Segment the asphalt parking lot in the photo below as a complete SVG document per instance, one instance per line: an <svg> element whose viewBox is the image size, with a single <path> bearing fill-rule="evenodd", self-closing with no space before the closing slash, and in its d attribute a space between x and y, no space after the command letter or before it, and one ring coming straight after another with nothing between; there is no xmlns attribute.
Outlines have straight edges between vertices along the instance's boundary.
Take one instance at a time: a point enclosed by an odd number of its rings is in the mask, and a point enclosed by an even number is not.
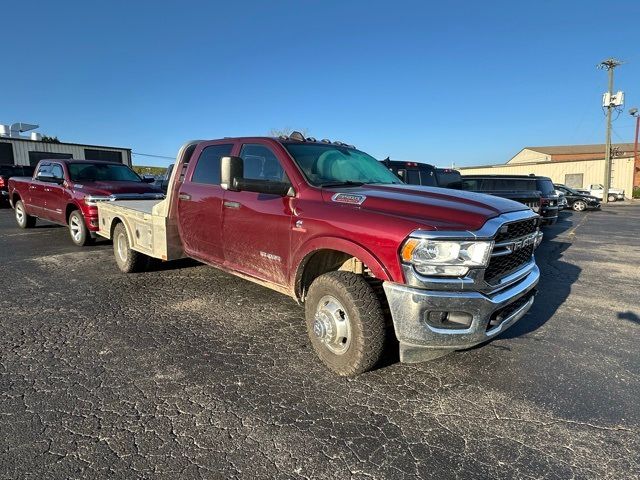
<svg viewBox="0 0 640 480"><path fill-rule="evenodd" d="M640 204L581 214L562 213L560 223L545 230L546 238L536 254L543 276L535 306L521 322L488 345L417 365L401 365L391 357L386 367L350 380L332 375L316 359L306 337L302 308L283 295L190 261L168 264L156 271L126 276L117 271L108 242L79 250L70 243L66 229L44 224L28 232L17 229L10 209L0 209L0 478L261 478L609 478L640 478L640 295L637 288L640 259Z"/></svg>

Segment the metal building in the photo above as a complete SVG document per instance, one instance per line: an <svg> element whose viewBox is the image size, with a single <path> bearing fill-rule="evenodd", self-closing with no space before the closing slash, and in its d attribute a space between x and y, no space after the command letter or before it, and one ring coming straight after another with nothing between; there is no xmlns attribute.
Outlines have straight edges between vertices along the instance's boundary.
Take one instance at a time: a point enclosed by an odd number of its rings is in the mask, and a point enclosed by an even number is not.
<svg viewBox="0 0 640 480"><path fill-rule="evenodd" d="M39 126L18 123L10 126L0 124L0 164L30 165L35 166L42 158L55 159L53 158L66 159L71 158L104 161L115 161L132 166L131 149L118 147L60 142L47 141L40 133L32 132L28 138L19 134L28 130L32 130Z"/></svg>
<svg viewBox="0 0 640 480"><path fill-rule="evenodd" d="M574 188L586 188L593 184L602 184L605 168L605 144L591 145L550 146L542 147L525 147L505 164L463 167L458 168L463 175L480 174L515 174L522 175L533 174L550 177L555 183L561 183ZM626 196L630 197L634 186L640 185L640 162L634 158L634 144L612 144L612 159L611 188L621 189L625 191Z"/></svg>

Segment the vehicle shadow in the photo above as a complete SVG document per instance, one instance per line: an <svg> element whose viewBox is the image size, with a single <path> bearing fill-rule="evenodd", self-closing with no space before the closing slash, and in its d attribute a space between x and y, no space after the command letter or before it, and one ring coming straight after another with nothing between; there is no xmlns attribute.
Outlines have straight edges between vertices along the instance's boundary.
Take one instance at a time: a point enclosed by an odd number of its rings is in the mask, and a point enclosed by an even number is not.
<svg viewBox="0 0 640 480"><path fill-rule="evenodd" d="M578 279L582 269L577 266L563 260L563 254L572 243L558 240L552 240L543 243L537 250L535 255L537 264L541 272L541 276L538 286L538 292L533 305L527 315L497 338L515 338L533 332L545 324L570 295L572 286Z"/></svg>
<svg viewBox="0 0 640 480"><path fill-rule="evenodd" d="M203 264L196 260L189 258L185 258L177 260L167 261L162 261L158 259L150 258L146 272L152 272L169 271L195 267Z"/></svg>
<svg viewBox="0 0 640 480"><path fill-rule="evenodd" d="M627 312L619 312L617 316L620 319L627 320L633 323L639 324L640 326L640 316L639 316L633 312L629 311L625 311Z"/></svg>

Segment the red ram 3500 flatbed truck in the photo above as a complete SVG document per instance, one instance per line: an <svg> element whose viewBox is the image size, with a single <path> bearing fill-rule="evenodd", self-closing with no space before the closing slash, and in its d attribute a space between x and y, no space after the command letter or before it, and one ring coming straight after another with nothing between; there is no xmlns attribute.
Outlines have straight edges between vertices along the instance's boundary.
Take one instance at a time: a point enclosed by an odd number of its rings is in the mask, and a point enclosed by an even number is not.
<svg viewBox="0 0 640 480"><path fill-rule="evenodd" d="M387 328L393 327L400 344L400 359L405 362L423 361L490 340L520 319L532 305L539 273L533 254L541 239L538 216L521 203L486 195L439 188L405 185L375 158L342 142L316 141L295 133L288 137L273 138L255 137L188 142L179 152L165 200L99 202L100 235L113 240L115 260L123 273L144 269L149 256L166 260L187 256L285 293L304 304L308 334L318 356L332 370L341 375L354 375L375 367L383 354Z"/></svg>
<svg viewBox="0 0 640 480"><path fill-rule="evenodd" d="M110 162L64 159L45 160L38 162L32 177L11 177L8 182L8 198L15 211L16 221L21 228L30 228L34 226L37 218L68 226L72 242L79 246L83 246L91 242L98 229L97 201L131 198L140 199L160 199L164 195L157 189L149 185L126 165Z"/></svg>

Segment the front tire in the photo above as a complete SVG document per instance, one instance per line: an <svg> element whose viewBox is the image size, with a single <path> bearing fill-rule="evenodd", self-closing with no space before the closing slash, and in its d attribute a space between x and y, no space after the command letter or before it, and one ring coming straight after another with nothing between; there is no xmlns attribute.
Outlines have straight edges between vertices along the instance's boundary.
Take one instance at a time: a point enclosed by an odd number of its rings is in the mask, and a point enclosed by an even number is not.
<svg viewBox="0 0 640 480"><path fill-rule="evenodd" d="M340 376L352 376L371 370L380 360L384 351L386 330L384 314L377 294L362 276L350 272L334 271L320 276L314 280L309 289L305 304L307 330L312 346L323 363L331 370Z"/></svg>
<svg viewBox="0 0 640 480"><path fill-rule="evenodd" d="M577 212L581 212L585 210L586 208L587 207L585 202L580 200L578 200L574 202L572 206L573 210Z"/></svg>
<svg viewBox="0 0 640 480"><path fill-rule="evenodd" d="M617 201L617 196L615 195L610 195L612 194L608 195L608 200L609 202L613 202Z"/></svg>
<svg viewBox="0 0 640 480"><path fill-rule="evenodd" d="M131 273L143 271L147 268L149 257L141 253L131 249L127 232L123 223L118 223L115 228L112 238L115 259L120 270L124 273Z"/></svg>
<svg viewBox="0 0 640 480"><path fill-rule="evenodd" d="M17 223L19 227L25 229L34 227L36 223L36 217L31 216L27 214L24 204L20 199L15 205L15 216Z"/></svg>
<svg viewBox="0 0 640 480"><path fill-rule="evenodd" d="M93 240L84 220L82 213L78 210L74 210L69 216L68 221L69 231L72 242L77 246L85 246L91 244Z"/></svg>

